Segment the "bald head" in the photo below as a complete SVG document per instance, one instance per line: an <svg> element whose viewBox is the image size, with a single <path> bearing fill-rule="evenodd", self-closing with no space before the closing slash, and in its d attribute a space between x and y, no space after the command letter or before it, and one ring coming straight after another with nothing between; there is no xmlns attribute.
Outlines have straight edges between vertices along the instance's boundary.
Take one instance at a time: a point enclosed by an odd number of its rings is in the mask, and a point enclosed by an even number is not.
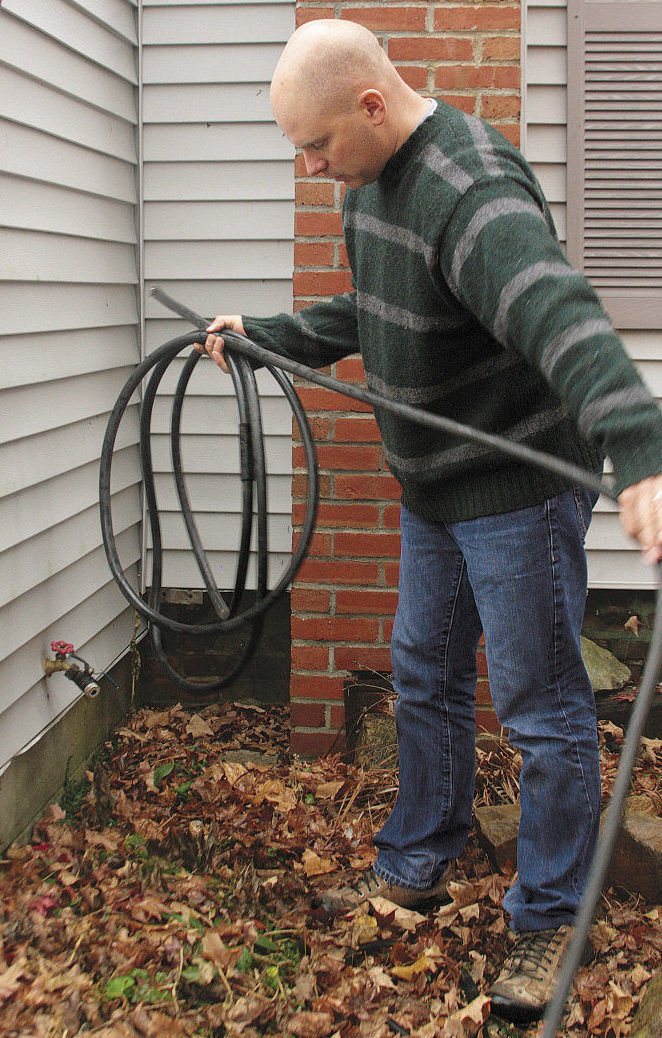
<svg viewBox="0 0 662 1038"><path fill-rule="evenodd" d="M320 19L300 27L289 40L275 69L271 89L271 105L275 118L287 138L303 153L308 173L342 181L350 188L375 181L391 157L420 121L427 103L407 86L387 57L375 36L364 27L348 21Z"/></svg>
<svg viewBox="0 0 662 1038"><path fill-rule="evenodd" d="M294 93L308 98L312 104L345 108L365 88L375 88L387 93L402 83L375 36L362 26L346 21L323 19L308 23L298 29L288 41L274 73L271 90L271 98L275 113Z"/></svg>

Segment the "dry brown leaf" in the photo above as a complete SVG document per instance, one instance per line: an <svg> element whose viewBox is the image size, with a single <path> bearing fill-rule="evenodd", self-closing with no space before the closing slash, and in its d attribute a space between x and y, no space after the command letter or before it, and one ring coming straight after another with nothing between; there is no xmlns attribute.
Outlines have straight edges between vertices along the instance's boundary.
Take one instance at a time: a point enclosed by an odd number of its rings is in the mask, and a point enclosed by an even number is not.
<svg viewBox="0 0 662 1038"><path fill-rule="evenodd" d="M422 954L416 961L408 965L395 966L391 969L391 973L401 979L411 981L417 974L425 972L432 968L432 964L425 954Z"/></svg>
<svg viewBox="0 0 662 1038"><path fill-rule="evenodd" d="M627 630L632 631L637 639L639 636L639 629L642 625L642 622L639 617L635 614L630 616L628 620L624 624L624 629Z"/></svg>
<svg viewBox="0 0 662 1038"><path fill-rule="evenodd" d="M22 956L5 970L0 973L0 1005L9 1000L20 987L20 979L27 974L28 963L26 957Z"/></svg>
<svg viewBox="0 0 662 1038"><path fill-rule="evenodd" d="M287 1022L287 1028L295 1038L326 1038L331 1035L334 1029L334 1016L329 1012L320 1012L302 1011L291 1016Z"/></svg>
<svg viewBox="0 0 662 1038"><path fill-rule="evenodd" d="M315 796L319 799L334 799L345 784L345 779L335 780L320 783L315 790Z"/></svg>
<svg viewBox="0 0 662 1038"><path fill-rule="evenodd" d="M199 714L193 714L186 726L186 732L195 739L203 737L210 737L214 735L213 729L207 720Z"/></svg>
<svg viewBox="0 0 662 1038"><path fill-rule="evenodd" d="M303 868L306 876L311 877L329 873L335 871L338 866L330 859L321 857L315 852L307 847L302 854Z"/></svg>
<svg viewBox="0 0 662 1038"><path fill-rule="evenodd" d="M233 786L238 782L241 777L247 773L247 769L239 762L223 761L222 766L224 776L231 786Z"/></svg>
<svg viewBox="0 0 662 1038"><path fill-rule="evenodd" d="M380 897L375 897L368 899L378 918L399 929L405 931L415 930L417 926L426 921L427 917L417 912L397 906L386 898Z"/></svg>

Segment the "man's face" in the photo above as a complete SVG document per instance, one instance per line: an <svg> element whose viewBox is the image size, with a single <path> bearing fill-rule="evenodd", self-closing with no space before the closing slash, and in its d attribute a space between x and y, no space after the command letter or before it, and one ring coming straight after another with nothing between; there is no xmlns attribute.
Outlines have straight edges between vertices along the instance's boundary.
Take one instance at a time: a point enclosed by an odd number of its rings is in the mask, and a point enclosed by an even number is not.
<svg viewBox="0 0 662 1038"><path fill-rule="evenodd" d="M376 180L384 168L387 158L382 156L378 134L367 110L358 104L350 110L335 114L331 111L306 111L302 102L273 107L277 121L286 136L303 154L308 175L317 175L344 183L350 188L356 188Z"/></svg>

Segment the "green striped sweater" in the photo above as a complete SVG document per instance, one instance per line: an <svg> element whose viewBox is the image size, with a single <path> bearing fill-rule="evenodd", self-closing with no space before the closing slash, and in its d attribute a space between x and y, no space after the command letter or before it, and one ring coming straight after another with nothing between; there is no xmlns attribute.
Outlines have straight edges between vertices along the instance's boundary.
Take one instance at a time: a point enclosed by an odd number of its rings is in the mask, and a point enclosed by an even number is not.
<svg viewBox="0 0 662 1038"><path fill-rule="evenodd" d="M564 259L541 188L520 153L489 125L441 102L389 161L376 182L344 194L343 225L355 290L292 315L243 319L247 335L266 348L318 368L360 349L369 387L389 397L513 439L595 470L606 453L613 461L617 490L662 470L662 415L634 368L591 286ZM402 485L404 505L428 520L457 521L532 505L568 487L563 479L480 446L423 428L376 409L389 467Z"/></svg>

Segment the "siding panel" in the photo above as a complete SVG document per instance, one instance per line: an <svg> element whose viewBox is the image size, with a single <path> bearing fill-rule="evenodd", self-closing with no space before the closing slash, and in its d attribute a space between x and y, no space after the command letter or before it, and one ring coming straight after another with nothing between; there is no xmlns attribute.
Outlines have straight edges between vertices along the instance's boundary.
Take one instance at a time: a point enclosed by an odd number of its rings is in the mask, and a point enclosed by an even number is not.
<svg viewBox="0 0 662 1038"><path fill-rule="evenodd" d="M567 60L567 0L526 0L526 37L523 116L524 149L548 196L561 241L566 242L567 202L567 134L577 132L567 126L566 93L568 79ZM638 549L623 535L614 505L602 500L598 503L587 541L590 586L598 588L656 588L655 572L641 562ZM658 331L623 331L624 342L651 390L658 398L662 398L662 334Z"/></svg>
<svg viewBox="0 0 662 1038"><path fill-rule="evenodd" d="M145 270L149 288L154 282L201 313L271 313L291 309L293 257L293 151L273 122L269 104L269 80L283 45L294 27L294 3L191 3L173 2L144 5L144 114ZM194 374L182 419L183 453L189 488L220 587L230 587L234 581L239 534L236 517L240 505L235 405L231 382L203 363ZM291 414L270 378L259 372L269 473L270 551L272 578L281 571L290 541ZM172 483L168 431L172 391L181 366L178 362L163 382L163 394L154 411L154 454L165 541L164 585L202 587L178 513L179 507ZM163 307L147 296L147 350L189 330L184 322L170 319ZM255 587L253 566L248 586Z"/></svg>
<svg viewBox="0 0 662 1038"><path fill-rule="evenodd" d="M133 615L109 577L98 521L98 458L109 410L138 355L136 227L137 179L136 118L136 7L127 0L4 0L0 12L0 205L3 247L0 257L0 362L0 530L0 767L35 738L81 695L61 674L46 681L42 664L52 638L72 641L97 670L102 670L124 649L131 637ZM140 507L135 407L119 437L113 483L116 523L125 562L135 568L140 556Z"/></svg>

